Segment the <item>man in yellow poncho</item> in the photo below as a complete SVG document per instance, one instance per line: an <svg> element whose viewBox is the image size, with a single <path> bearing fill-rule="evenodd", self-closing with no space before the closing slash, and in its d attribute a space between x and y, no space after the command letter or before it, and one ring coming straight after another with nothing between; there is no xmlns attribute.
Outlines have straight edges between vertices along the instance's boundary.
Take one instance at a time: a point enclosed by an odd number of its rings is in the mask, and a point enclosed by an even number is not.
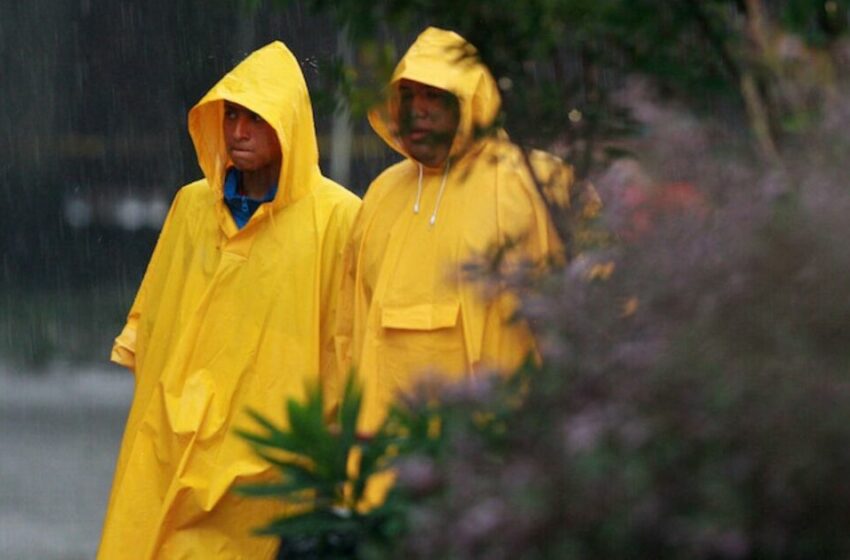
<svg viewBox="0 0 850 560"><path fill-rule="evenodd" d="M488 69L480 63L472 46L454 32L431 28L424 30L400 62L391 79L388 102L370 112L369 121L379 136L406 159L386 170L369 187L346 253L346 267L337 334L337 347L342 373L353 367L365 393L359 428L367 433L378 429L396 395L410 388L423 370L435 371L448 380L466 379L484 370L513 371L535 347L527 325L511 319L517 305L510 293L491 298L483 298L481 286L464 278L464 264L498 247L513 244L512 258L539 261L561 252L561 244L520 149L492 126L501 107L498 88ZM569 168L551 155L538 152L528 158L550 186L560 186L565 193L573 177Z"/></svg>
<svg viewBox="0 0 850 560"><path fill-rule="evenodd" d="M333 336L342 253L360 200L320 174L313 116L305 82L296 59L283 44L277 41L251 54L209 91L189 113L189 128L205 178L185 186L177 193L126 324L113 349L112 360L134 371L137 386L117 464L98 559L258 559L274 557L276 541L251 535L251 531L283 513L281 504L240 498L229 491L236 484L268 477L270 467L233 433L247 406L282 424L285 399L303 397L306 385L323 381L328 394L336 394Z"/></svg>

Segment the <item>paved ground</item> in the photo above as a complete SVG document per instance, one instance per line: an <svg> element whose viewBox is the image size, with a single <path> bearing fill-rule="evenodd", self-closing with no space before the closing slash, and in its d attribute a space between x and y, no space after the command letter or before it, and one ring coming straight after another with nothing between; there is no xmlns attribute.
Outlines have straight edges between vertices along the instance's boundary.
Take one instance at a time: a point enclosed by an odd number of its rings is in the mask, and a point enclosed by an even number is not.
<svg viewBox="0 0 850 560"><path fill-rule="evenodd" d="M84 369L56 366L43 373L22 375L0 365L0 560L84 560L94 558L118 447L132 392L132 376L120 368Z"/></svg>

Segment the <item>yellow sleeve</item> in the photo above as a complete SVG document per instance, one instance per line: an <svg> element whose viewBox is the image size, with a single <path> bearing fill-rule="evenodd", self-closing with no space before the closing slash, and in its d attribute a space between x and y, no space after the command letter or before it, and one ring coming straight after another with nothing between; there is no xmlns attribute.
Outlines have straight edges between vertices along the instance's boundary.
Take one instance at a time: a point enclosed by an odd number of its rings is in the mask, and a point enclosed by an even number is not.
<svg viewBox="0 0 850 560"><path fill-rule="evenodd" d="M110 358L112 362L136 372L136 356L138 329L138 325L145 308L147 286L154 271L158 269L165 253L169 252L165 248L170 242L170 233L174 228L174 223L178 220L177 215L181 190L176 195L162 228L141 284L130 310L125 325L120 333L114 340Z"/></svg>
<svg viewBox="0 0 850 560"><path fill-rule="evenodd" d="M119 335L115 338L110 357L111 361L132 371L135 371L135 357L136 339L138 319L138 313L135 309L135 304L127 318L126 324Z"/></svg>

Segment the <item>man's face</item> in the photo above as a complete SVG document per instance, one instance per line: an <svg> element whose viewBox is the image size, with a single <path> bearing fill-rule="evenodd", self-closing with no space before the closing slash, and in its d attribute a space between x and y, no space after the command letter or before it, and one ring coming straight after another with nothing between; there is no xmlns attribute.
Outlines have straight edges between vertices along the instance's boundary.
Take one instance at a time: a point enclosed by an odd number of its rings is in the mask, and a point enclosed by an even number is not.
<svg viewBox="0 0 850 560"><path fill-rule="evenodd" d="M459 105L456 97L449 92L410 80L402 79L399 84L400 108L399 115L400 135L403 146L409 155L426 166L435 167L444 163L449 154L459 121Z"/></svg>
<svg viewBox="0 0 850 560"><path fill-rule="evenodd" d="M251 172L279 166L282 157L280 145L275 130L257 114L242 106L225 100L223 128L225 142L228 154L238 170Z"/></svg>

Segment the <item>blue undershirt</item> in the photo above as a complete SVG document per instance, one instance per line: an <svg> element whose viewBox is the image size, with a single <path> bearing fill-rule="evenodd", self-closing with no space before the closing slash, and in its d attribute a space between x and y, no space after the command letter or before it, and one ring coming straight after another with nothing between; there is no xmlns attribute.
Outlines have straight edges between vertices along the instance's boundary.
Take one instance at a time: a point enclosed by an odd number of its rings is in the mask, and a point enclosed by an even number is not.
<svg viewBox="0 0 850 560"><path fill-rule="evenodd" d="M239 229L243 228L262 203L271 202L275 197L277 190L277 185L272 185L268 192L262 200L257 200L238 193L242 176L242 172L234 167L227 169L224 185L224 201L229 209L236 224Z"/></svg>

